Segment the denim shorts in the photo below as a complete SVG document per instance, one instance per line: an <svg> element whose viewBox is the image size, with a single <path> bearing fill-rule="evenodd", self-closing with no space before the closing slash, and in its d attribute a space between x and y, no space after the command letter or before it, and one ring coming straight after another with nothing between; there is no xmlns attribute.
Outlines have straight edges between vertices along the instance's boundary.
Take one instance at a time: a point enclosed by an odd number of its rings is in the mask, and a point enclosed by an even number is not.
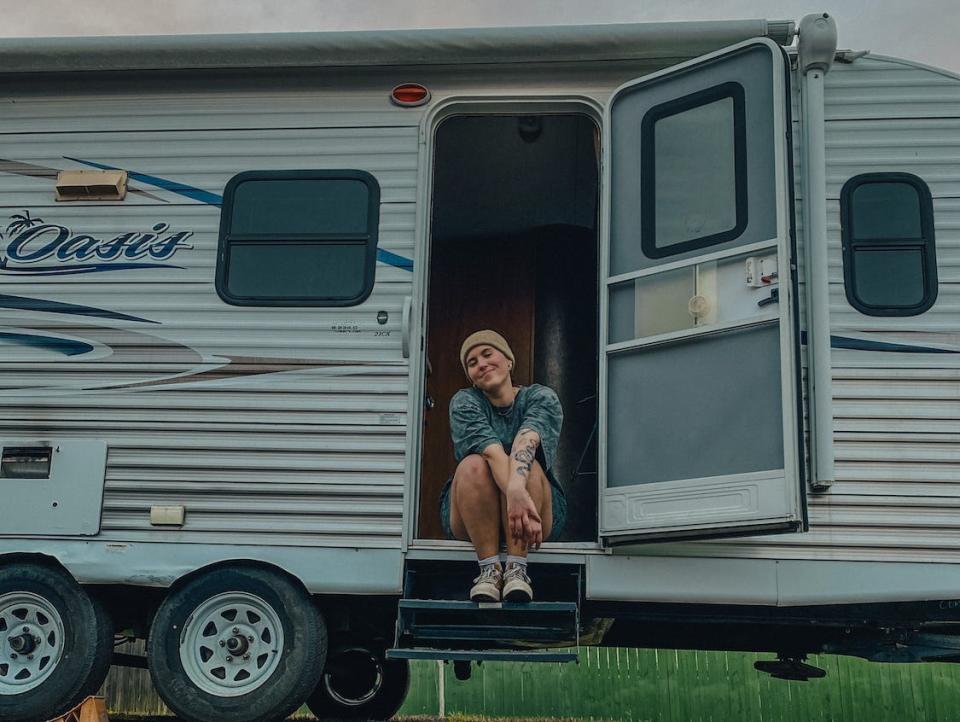
<svg viewBox="0 0 960 722"><path fill-rule="evenodd" d="M567 513L567 500L563 490L551 471L547 471L546 475L551 487L553 525L549 537L543 541L555 541L562 532L565 524ZM443 487L440 494L440 517L442 529L447 539L455 539L450 523L451 501L451 491L453 480L452 474Z"/></svg>

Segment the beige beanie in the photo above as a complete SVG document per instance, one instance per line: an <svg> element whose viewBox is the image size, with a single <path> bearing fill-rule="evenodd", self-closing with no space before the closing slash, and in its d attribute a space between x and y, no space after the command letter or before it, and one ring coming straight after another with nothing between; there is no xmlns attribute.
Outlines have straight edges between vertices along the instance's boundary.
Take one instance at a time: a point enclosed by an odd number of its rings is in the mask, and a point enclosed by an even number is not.
<svg viewBox="0 0 960 722"><path fill-rule="evenodd" d="M466 366L466 358L471 349L479 345L489 345L500 351L511 363L515 363L514 355L509 345L502 335L493 330L485 329L476 332L467 337L461 346L460 355L461 364L469 381L470 378Z"/></svg>

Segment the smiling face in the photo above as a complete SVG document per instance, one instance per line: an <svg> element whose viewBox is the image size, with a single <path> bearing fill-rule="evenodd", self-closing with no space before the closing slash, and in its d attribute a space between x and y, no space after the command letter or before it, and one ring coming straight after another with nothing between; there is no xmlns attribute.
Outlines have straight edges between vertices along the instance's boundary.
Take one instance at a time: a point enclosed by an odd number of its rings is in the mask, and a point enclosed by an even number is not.
<svg viewBox="0 0 960 722"><path fill-rule="evenodd" d="M512 386L511 373L512 363L503 353L494 347L486 344L482 344L470 349L465 360L468 377L473 384L483 391L493 390L504 384Z"/></svg>

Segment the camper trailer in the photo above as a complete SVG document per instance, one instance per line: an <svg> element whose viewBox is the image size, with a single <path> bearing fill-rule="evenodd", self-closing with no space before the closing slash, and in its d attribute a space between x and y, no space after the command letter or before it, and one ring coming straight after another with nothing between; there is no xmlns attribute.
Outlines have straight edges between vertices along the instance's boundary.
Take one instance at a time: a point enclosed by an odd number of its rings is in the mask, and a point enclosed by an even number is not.
<svg viewBox="0 0 960 722"><path fill-rule="evenodd" d="M0 719L46 721L99 687L111 663L147 666L159 694L184 721L249 722L279 719L307 700L318 716L386 718L404 701L410 659L451 660L461 676L484 659L575 659L578 644L767 651L763 670L794 680L818 675L804 655L822 651L884 661L957 660L960 647L960 75L838 45L834 19L823 13L802 20L268 35L0 40L0 373ZM534 602L478 605L466 600L476 561L470 545L442 536L437 493L454 466L446 406L464 381L457 354L463 337L479 328L496 328L514 344L517 382L548 384L563 402L565 422L555 467L570 504L564 536L531 555ZM147 640L145 658L113 653L115 641Z"/></svg>

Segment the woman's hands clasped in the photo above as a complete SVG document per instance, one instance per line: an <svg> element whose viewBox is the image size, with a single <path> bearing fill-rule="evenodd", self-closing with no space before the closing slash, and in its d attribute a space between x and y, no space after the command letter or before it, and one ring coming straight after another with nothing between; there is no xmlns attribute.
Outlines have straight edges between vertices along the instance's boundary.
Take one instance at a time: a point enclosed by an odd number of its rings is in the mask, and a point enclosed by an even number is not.
<svg viewBox="0 0 960 722"><path fill-rule="evenodd" d="M515 540L525 542L529 549L538 550L543 540L542 522L535 503L525 486L524 479L515 479L509 484L506 495L507 511L510 533Z"/></svg>

